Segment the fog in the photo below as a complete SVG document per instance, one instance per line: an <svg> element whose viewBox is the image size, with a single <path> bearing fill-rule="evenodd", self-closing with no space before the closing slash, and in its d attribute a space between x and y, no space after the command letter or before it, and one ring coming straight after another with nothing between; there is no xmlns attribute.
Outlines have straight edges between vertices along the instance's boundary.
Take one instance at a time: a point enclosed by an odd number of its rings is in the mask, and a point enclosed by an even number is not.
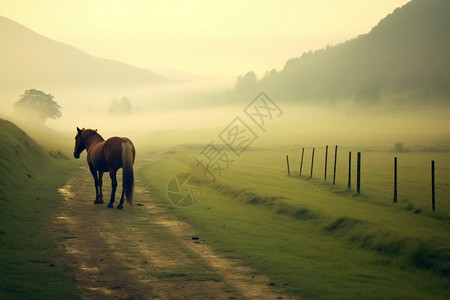
<svg viewBox="0 0 450 300"><path fill-rule="evenodd" d="M222 93L233 87L229 80L211 78L213 79L208 79L190 82L179 82L166 86L161 86L114 89L110 91L60 91L63 116L61 119L51 119L47 120L47 126L56 130L65 131L73 129L73 125L89 128L104 128L105 130L122 132L131 131L145 131L150 132L158 130L185 129L195 129L218 124L225 115L224 111L233 110L226 106L217 110L209 108L216 105L213 100L208 101L208 94ZM111 112L110 108L114 100L119 100L125 97L130 104L129 112Z"/></svg>
<svg viewBox="0 0 450 300"><path fill-rule="evenodd" d="M10 275L0 294L54 299L66 293L91 298L113 297L204 298L403 298L434 298L449 294L450 246L447 233L450 226L450 0L264 0L190 1L94 0L62 1L0 0L0 200L5 212L0 233L5 254L0 261ZM111 192L110 208L126 195L129 207L118 211L104 208ZM105 140L116 136L128 138L103 141L95 133L76 129L94 129ZM333 184L328 176L334 158ZM135 201L131 201L134 183Z"/></svg>
<svg viewBox="0 0 450 300"><path fill-rule="evenodd" d="M389 12L407 1L387 2L381 3L371 29L359 18L345 18L355 22L354 27L360 29L361 36L328 35L320 33L328 24L308 20L310 27L297 23L298 18L289 19L290 11L279 25L273 19L267 25L254 13L246 19L238 13L236 22L227 26L213 22L210 29L207 23L217 16L221 21L225 17L221 8L214 5L206 8L212 14L201 24L171 24L167 39L173 39L173 31L197 33L200 37L189 40L190 35L181 39L191 46L184 46L173 42L154 44L140 31L128 23L128 29L115 35L110 33L118 28L113 23L104 31L116 38L115 54L120 48L127 58L122 60L135 65L94 56L72 46L50 39L7 18L0 17L0 42L6 46L0 59L4 72L0 73L0 109L3 117L23 122L28 121L14 111L14 105L26 90L36 89L53 96L62 114L62 118L41 120L48 129L73 135L76 127L95 128L105 137L115 135L134 136L168 145L180 143L206 143L216 138L236 117L240 117L257 134L257 146L274 146L303 144L308 143L393 145L397 142L410 143L432 143L445 140L450 125L447 119L450 98L448 62L448 19L440 2L413 1L385 16ZM278 116L263 117L266 125L262 130L244 110L263 91L283 112ZM144 65L144 56L129 57L147 51L150 56L166 51L169 56L176 50L178 56L169 62L166 57L158 62L165 67L153 68ZM336 14L329 13L334 4L330 2L322 15L313 4L304 11L336 21ZM321 48L315 50L318 44L299 47L299 41L310 41L304 35L309 29L310 36L323 37ZM141 42L139 51L125 46L128 36L147 38L150 44ZM192 66L188 74L173 68L173 63L180 61L180 54L186 63L177 67ZM340 18L351 11L352 3L348 1L339 6ZM220 33L214 39L221 39L218 48L214 48L209 37L216 28ZM281 37L285 43L268 45L273 35ZM352 15L364 15L368 8L362 4L358 13L353 11ZM227 42L244 40L227 51ZM205 69L211 74L227 74L218 76L196 75L197 71L204 74ZM97 8L93 10L103 17L108 13ZM252 46L254 39L259 40L267 38L267 43L257 43ZM278 17L283 16L281 7L274 9ZM33 20L20 16L20 20L34 24ZM289 3L283 8L288 11L296 5ZM264 70L260 64L251 65L256 61L264 60ZM194 1L189 12L197 14ZM270 5L256 11L270 11ZM237 7L230 5L225 9L229 12ZM288 47L293 54L287 54L284 49ZM379 2L369 2L371 7ZM80 32L88 27L80 26ZM39 127L32 124L27 128Z"/></svg>
<svg viewBox="0 0 450 300"><path fill-rule="evenodd" d="M104 138L112 136L128 136L144 147L143 151L151 151L156 148L173 146L179 144L207 144L213 140L219 141L218 136L236 117L240 117L258 136L252 147L282 147L286 145L309 146L331 144L367 147L380 147L393 150L396 143L403 143L408 147L424 148L424 145L441 145L442 150L447 150L450 109L446 106L427 105L399 106L395 104L370 107L356 107L353 98L333 103L318 103L303 101L296 102L267 94L282 112L280 116L274 115L266 119L266 125L263 131L243 112L259 93L240 95L233 92L235 79L213 77L149 87L118 87L107 89L84 89L56 88L51 92L55 100L61 107L62 117L58 119L46 119L45 127L64 133L67 138L74 136L76 127L97 129ZM13 103L19 99L20 95L16 95L14 101L2 102L4 108L2 117L25 124L25 128L36 128L35 123L28 124L18 116L12 114ZM131 109L126 112L111 112L110 107L113 101L124 97L130 101ZM45 134L38 131L32 130L33 135Z"/></svg>
<svg viewBox="0 0 450 300"><path fill-rule="evenodd" d="M299 55L303 52L324 47L328 44L335 44L369 31L379 20L396 8L408 2L408 0L368 0L364 1L342 0L338 3L332 0L312 1L264 1L260 2L235 0L223 2L191 0L187 1L120 1L82 0L75 3L54 1L41 1L19 0L15 1L3 1L0 14L16 21L47 37L76 47L94 56L116 60L144 68L159 67L170 67L204 75L217 74L236 76L251 69L262 75L272 68L282 68L287 59Z"/></svg>
<svg viewBox="0 0 450 300"><path fill-rule="evenodd" d="M222 100L228 96L217 97L216 93L224 93L231 98L236 97L231 93L227 93L230 86L213 89L207 85L183 83L175 89L160 88L152 90L152 95L148 96L142 91L134 93L127 93L127 97L134 106L129 114L109 113L108 108L113 96L97 96L104 102L98 100L90 104L87 100L83 107L79 104L61 108L64 116L60 119L48 119L45 126L74 135L76 126L97 129L105 138L116 135L133 137L139 145L155 147L168 147L180 144L206 144L214 140L221 142L218 136L236 117L240 117L258 136L252 147L281 147L289 145L308 146L334 144L393 150L396 143L401 143L419 150L430 144L447 152L449 143L448 136L450 108L446 107L422 106L403 108L388 106L365 109L355 108L352 98L335 105L313 104L296 104L284 99L271 98L282 109L282 114L266 118L266 125L263 131L243 112L256 96L236 101L229 99L230 104ZM147 97L154 97L154 101L148 101ZM141 149L148 152L154 149Z"/></svg>

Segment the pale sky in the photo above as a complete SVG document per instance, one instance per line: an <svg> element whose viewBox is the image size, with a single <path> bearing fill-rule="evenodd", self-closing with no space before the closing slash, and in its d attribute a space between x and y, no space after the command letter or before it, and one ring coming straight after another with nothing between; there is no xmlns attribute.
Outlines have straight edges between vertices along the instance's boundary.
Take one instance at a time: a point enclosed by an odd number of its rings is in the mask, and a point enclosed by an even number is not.
<svg viewBox="0 0 450 300"><path fill-rule="evenodd" d="M168 67L203 75L223 75L236 76L253 70L260 76L273 68L280 70L289 58L300 56L304 51L315 50L342 42L368 32L383 18L396 8L406 4L409 0L228 0L159 1L147 0L59 0L0 0L0 15L11 19L49 38L72 45L94 56L116 60L145 68L158 67Z"/></svg>

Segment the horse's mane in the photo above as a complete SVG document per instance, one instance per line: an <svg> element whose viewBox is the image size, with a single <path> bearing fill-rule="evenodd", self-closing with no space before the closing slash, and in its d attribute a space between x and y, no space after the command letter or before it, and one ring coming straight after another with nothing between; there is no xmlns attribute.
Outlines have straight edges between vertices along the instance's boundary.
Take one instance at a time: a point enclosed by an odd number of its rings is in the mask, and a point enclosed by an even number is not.
<svg viewBox="0 0 450 300"><path fill-rule="evenodd" d="M96 136L103 140L104 140L102 136L99 134L98 134L97 130L87 129L83 129L83 134L85 137L86 138L90 138L94 136Z"/></svg>

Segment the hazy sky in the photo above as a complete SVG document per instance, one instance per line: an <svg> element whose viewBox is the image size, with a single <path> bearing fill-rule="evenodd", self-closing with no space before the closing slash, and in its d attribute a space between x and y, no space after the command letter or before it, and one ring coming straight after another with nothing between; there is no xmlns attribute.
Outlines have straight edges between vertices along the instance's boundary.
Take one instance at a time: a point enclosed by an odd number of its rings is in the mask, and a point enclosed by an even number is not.
<svg viewBox="0 0 450 300"><path fill-rule="evenodd" d="M230 0L157 1L149 0L79 0L75 1L29 0L0 0L0 15L10 18L49 38L69 44L95 56L117 60L141 67L169 67L199 74L218 74L235 76L253 70L259 75L272 68L281 69L289 58L300 56L303 52L322 48L329 44L333 45L367 32L395 8L406 4L409 0Z"/></svg>

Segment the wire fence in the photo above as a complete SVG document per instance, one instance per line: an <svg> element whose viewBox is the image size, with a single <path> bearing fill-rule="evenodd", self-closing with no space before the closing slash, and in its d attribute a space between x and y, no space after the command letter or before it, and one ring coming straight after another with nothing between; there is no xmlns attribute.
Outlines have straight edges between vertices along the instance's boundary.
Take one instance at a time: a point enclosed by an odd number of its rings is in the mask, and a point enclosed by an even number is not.
<svg viewBox="0 0 450 300"><path fill-rule="evenodd" d="M342 147L325 145L318 147L300 147L297 152L286 155L286 161L288 168L288 175L292 177L299 177L303 179L309 179L322 180L341 189L347 189L366 196L375 201L382 203L398 203L417 213L425 211L437 211L450 217L450 154L445 152L408 152L404 153L381 151L354 151L354 149Z"/></svg>

